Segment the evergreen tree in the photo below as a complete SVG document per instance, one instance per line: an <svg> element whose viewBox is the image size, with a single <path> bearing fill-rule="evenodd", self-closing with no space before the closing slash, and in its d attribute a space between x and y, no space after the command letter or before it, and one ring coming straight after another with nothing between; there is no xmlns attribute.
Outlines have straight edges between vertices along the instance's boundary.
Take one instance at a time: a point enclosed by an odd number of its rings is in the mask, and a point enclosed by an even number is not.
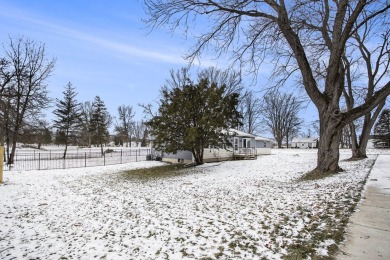
<svg viewBox="0 0 390 260"><path fill-rule="evenodd" d="M90 122L90 129L89 127L92 137L92 142L98 145L100 145L101 149L101 154L103 155L104 154L103 149L103 143L105 143L109 140L109 136L108 127L110 126L111 122L111 116L110 116L104 103L100 98L99 96L96 96L94 101L93 104L93 109L92 116Z"/></svg>
<svg viewBox="0 0 390 260"><path fill-rule="evenodd" d="M375 147L390 147L390 110L388 109L384 109L381 114L375 126L374 131L376 137L374 141L373 142Z"/></svg>
<svg viewBox="0 0 390 260"><path fill-rule="evenodd" d="M182 87L174 87L170 89L166 87L162 89L162 97L160 106L157 115L152 118L147 124L150 128L150 134L155 137L154 143L157 149L161 150L168 153L176 153L181 150L186 150L191 151L197 164L203 164L203 154L204 148L210 145L214 146L218 146L226 142L226 138L222 135L222 131L239 124L240 116L237 109L239 93L226 93L226 85L219 86L215 83L210 83L208 79L202 78L198 84L194 84L188 80Z"/></svg>
<svg viewBox="0 0 390 260"><path fill-rule="evenodd" d="M61 130L58 130L57 128L57 130L54 137L54 144L58 145L58 146L65 143L65 132Z"/></svg>
<svg viewBox="0 0 390 260"><path fill-rule="evenodd" d="M81 110L80 105L76 99L77 92L76 94L75 89L70 82L69 82L65 88L64 93L63 91L64 97L62 100L57 99L56 104L56 108L53 113L56 115L57 119L54 120L54 127L58 129L61 132L63 132L63 136L62 141L65 147L63 158L65 158L70 139L75 136L77 129L80 125Z"/></svg>

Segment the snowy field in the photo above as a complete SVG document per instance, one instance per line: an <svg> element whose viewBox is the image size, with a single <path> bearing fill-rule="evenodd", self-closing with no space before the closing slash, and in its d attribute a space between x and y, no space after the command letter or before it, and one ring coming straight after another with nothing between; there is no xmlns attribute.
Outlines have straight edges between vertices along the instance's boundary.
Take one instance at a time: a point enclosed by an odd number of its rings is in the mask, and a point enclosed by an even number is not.
<svg viewBox="0 0 390 260"><path fill-rule="evenodd" d="M312 254L327 255L328 250L335 247L335 235L350 214L350 207L355 205L376 155L376 151L372 151L368 159L356 162L340 162L340 166L347 171L321 180L301 182L300 177L315 166L316 150L273 150L273 154L248 161L235 161L213 164L187 169L183 173L159 178L125 178L124 170L163 165L159 162L141 162L101 167L60 170L34 171L8 171L4 173L5 185L0 186L0 259L221 259L279 259L287 255L291 256ZM341 159L350 157L349 150L342 150Z"/></svg>

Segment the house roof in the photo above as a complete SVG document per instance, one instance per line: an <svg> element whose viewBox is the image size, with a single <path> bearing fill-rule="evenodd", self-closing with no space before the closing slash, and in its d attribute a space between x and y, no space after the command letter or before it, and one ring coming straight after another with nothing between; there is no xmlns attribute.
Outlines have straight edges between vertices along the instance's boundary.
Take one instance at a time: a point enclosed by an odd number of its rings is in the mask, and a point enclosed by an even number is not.
<svg viewBox="0 0 390 260"><path fill-rule="evenodd" d="M292 141L292 143L313 143L317 141L319 139L317 138L294 138Z"/></svg>
<svg viewBox="0 0 390 260"><path fill-rule="evenodd" d="M244 132L236 129L230 128L228 131L230 135L241 137L246 137L255 138L255 136L251 134L247 133Z"/></svg>
<svg viewBox="0 0 390 260"><path fill-rule="evenodd" d="M270 142L273 140L264 137L256 136L255 139L257 141L266 141Z"/></svg>

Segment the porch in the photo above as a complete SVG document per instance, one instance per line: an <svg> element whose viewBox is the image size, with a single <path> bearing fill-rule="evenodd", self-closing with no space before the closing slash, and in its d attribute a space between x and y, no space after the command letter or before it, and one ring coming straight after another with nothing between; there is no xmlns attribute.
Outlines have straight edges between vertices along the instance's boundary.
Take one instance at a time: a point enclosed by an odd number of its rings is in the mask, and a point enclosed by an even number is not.
<svg viewBox="0 0 390 260"><path fill-rule="evenodd" d="M237 148L239 149L235 149L233 153L233 159L236 160L245 160L252 159L252 160L257 158L257 152L256 148Z"/></svg>

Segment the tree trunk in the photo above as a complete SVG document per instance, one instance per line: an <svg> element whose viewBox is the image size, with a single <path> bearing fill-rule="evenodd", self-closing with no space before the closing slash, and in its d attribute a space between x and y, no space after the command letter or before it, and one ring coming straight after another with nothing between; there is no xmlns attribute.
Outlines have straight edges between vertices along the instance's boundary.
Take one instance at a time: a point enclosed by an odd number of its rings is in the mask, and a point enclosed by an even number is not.
<svg viewBox="0 0 390 260"><path fill-rule="evenodd" d="M357 138L356 133L355 135L356 141L356 145L352 147L352 158L355 159L362 159L367 158L367 156L366 151L370 133L376 121L386 102L386 100L384 100L384 101L380 103L373 114L369 113L364 116L364 121L361 133L359 140L359 142L357 142ZM351 132L355 133L355 131Z"/></svg>
<svg viewBox="0 0 390 260"><path fill-rule="evenodd" d="M343 125L339 110L335 109L329 109L324 113L320 116L320 137L318 151L317 164L317 168L313 171L321 173L319 174L333 173L342 171L338 164L339 160L339 147L342 134Z"/></svg>
<svg viewBox="0 0 390 260"><path fill-rule="evenodd" d="M281 138L277 138L277 141L276 139L278 146L278 148L282 148L282 139Z"/></svg>
<svg viewBox="0 0 390 260"><path fill-rule="evenodd" d="M12 141L12 147L11 152L8 159L8 164L14 164L14 158L16 151L16 141L17 141L15 137L15 135Z"/></svg>
<svg viewBox="0 0 390 260"><path fill-rule="evenodd" d="M195 160L196 165L200 165L203 164L203 149L197 150L199 149L192 149L192 153Z"/></svg>
<svg viewBox="0 0 390 260"><path fill-rule="evenodd" d="M9 164L9 161L8 163L10 156L10 140L9 133L7 133L6 140L7 147L6 148L6 158L8 159L4 160L8 162L6 163Z"/></svg>
<svg viewBox="0 0 390 260"><path fill-rule="evenodd" d="M66 157L67 149L68 145L66 141L65 148L63 158L64 160Z"/></svg>
<svg viewBox="0 0 390 260"><path fill-rule="evenodd" d="M286 134L286 147L288 150L289 146L289 136L290 135ZM287 130L287 132L288 132L288 131Z"/></svg>
<svg viewBox="0 0 390 260"><path fill-rule="evenodd" d="M357 156L359 152L359 145L357 137L355 124L353 122L349 124L349 126L351 133L351 142L352 158L354 158L356 153Z"/></svg>

